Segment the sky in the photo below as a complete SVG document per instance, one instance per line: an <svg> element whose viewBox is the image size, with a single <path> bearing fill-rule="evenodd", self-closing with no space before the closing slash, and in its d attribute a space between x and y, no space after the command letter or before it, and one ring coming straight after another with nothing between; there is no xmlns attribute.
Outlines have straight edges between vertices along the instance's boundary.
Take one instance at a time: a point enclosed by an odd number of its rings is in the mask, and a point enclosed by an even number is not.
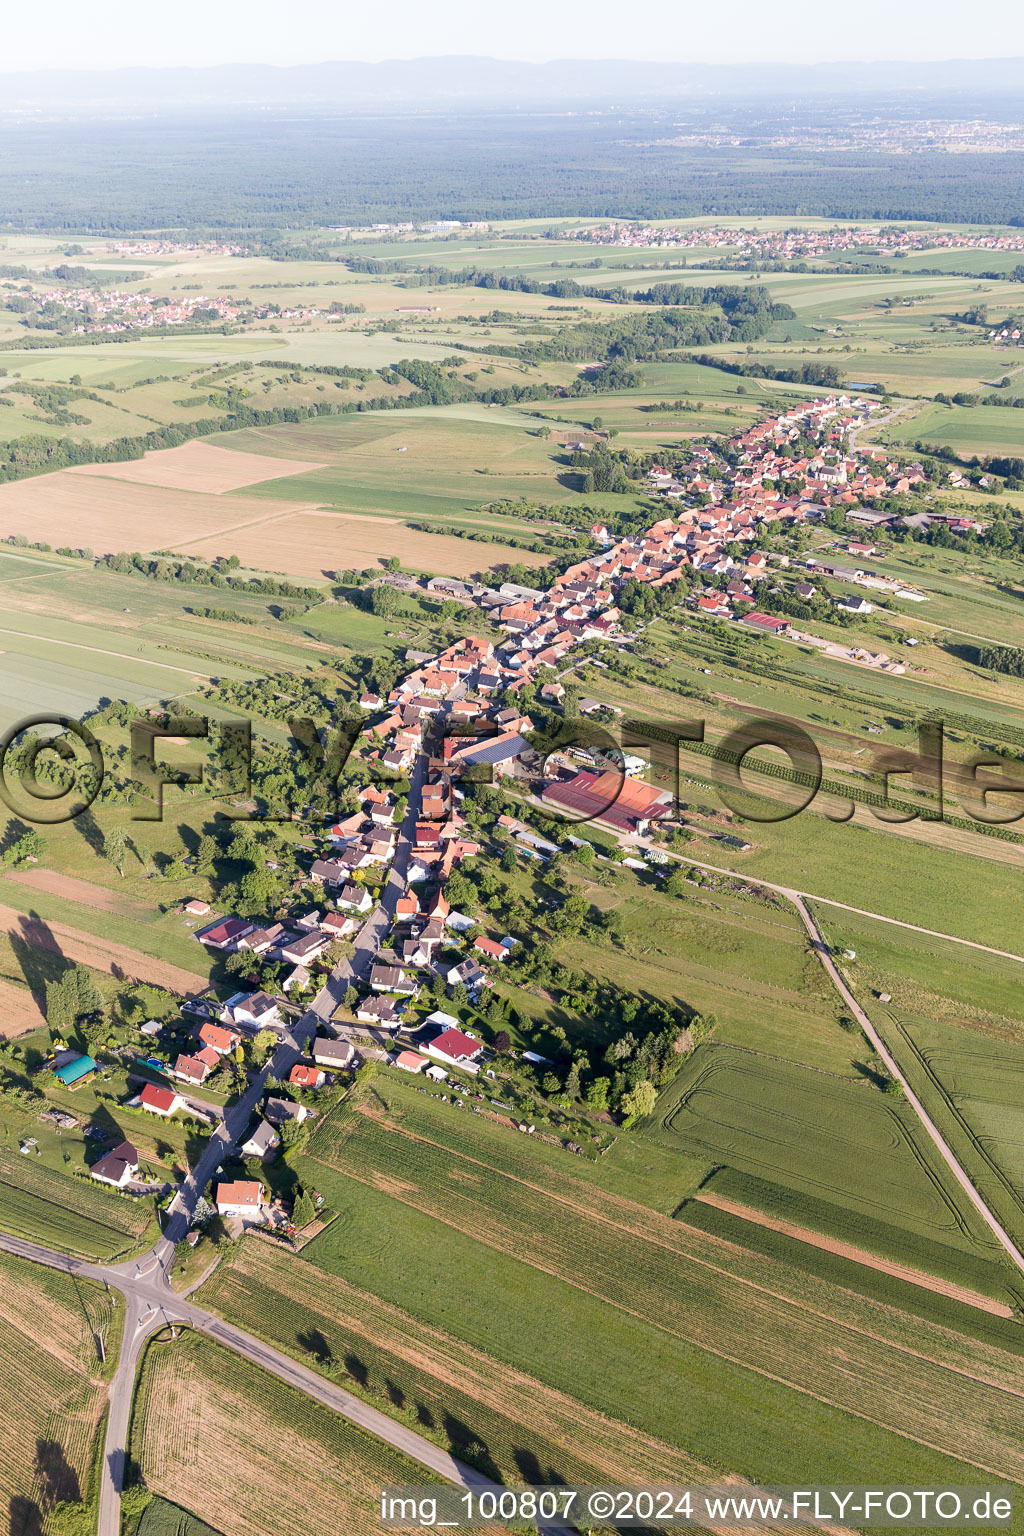
<svg viewBox="0 0 1024 1536"><path fill-rule="evenodd" d="M1024 56L1024 6L1016 0L926 0L859 0L852 6L816 0L638 0L626 8L617 0L520 0L506 6L483 0L384 0L304 0L290 7L277 0L180 0L171 8L119 0L51 0L44 6L8 6L4 17L0 73L50 68L99 69L136 65L289 64L467 54L538 62L561 58L660 60L716 63L922 60Z"/></svg>

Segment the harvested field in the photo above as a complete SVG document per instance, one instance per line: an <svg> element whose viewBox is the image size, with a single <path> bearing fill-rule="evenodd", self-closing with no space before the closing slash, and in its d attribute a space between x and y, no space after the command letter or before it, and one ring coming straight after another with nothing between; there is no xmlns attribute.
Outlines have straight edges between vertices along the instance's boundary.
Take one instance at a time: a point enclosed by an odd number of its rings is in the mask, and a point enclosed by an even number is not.
<svg viewBox="0 0 1024 1536"><path fill-rule="evenodd" d="M322 463L249 454L195 440L174 448L148 452L141 459L118 463L84 465L73 468L67 473L125 481L163 488L219 494L261 482L324 467Z"/></svg>
<svg viewBox="0 0 1024 1536"><path fill-rule="evenodd" d="M31 946L121 978L128 977L152 983L178 993L193 993L203 985L201 977L180 967L82 931L60 922L49 922L5 906L0 906L0 930Z"/></svg>
<svg viewBox="0 0 1024 1536"><path fill-rule="evenodd" d="M99 1375L93 1328L109 1329L113 1314L111 1299L102 1290L4 1255L0 1259L0 1500L13 1536L29 1536L49 1528L47 1515L55 1502L79 1498L84 1488L104 1396Z"/></svg>
<svg viewBox="0 0 1024 1536"><path fill-rule="evenodd" d="M147 910L143 903L100 886L49 869L35 867L30 870L9 874L7 878L94 909L125 917L137 917Z"/></svg>
<svg viewBox="0 0 1024 1536"><path fill-rule="evenodd" d="M212 533L175 539L174 548L207 558L223 552L243 552L246 565L306 577L319 577L330 571L379 565L395 554L406 568L461 577L503 562L540 566L547 563L544 555L499 544L484 544L410 529L400 520L283 505L267 516L265 503L261 503L262 519L239 528L232 538ZM4 519L0 500L0 532ZM242 503L236 499L231 506L241 508ZM245 521L241 511L235 522Z"/></svg>
<svg viewBox="0 0 1024 1536"><path fill-rule="evenodd" d="M1011 1318L1014 1314L1010 1306L971 1290L907 1266L883 1259L867 1251L816 1232L769 1216L753 1208L712 1193L703 1193L696 1196L699 1201L756 1224L922 1287L1001 1317Z"/></svg>
<svg viewBox="0 0 1024 1536"><path fill-rule="evenodd" d="M344 1532L346 1536L374 1536L379 1530L379 1492L383 1483L431 1482L430 1474L301 1394L292 1391L256 1367L196 1335L187 1335L171 1344L150 1346L144 1362L132 1429L131 1453L141 1466L147 1487L178 1504L198 1510L226 1536L309 1536L310 1531Z"/></svg>
<svg viewBox="0 0 1024 1536"><path fill-rule="evenodd" d="M183 547L183 541L216 537L218 530L229 530L267 516L267 503L241 497L228 500L213 494L140 485L114 479L82 476L67 470L0 486L0 536L22 533L32 540L44 540L54 545L87 546L101 554L125 550L145 551ZM306 503L281 503L275 509L280 513L303 508ZM222 540L215 552L232 553L238 542Z"/></svg>
<svg viewBox="0 0 1024 1536"><path fill-rule="evenodd" d="M0 978L0 1038L10 1039L33 1030L46 1022L45 1016L28 987L20 986Z"/></svg>

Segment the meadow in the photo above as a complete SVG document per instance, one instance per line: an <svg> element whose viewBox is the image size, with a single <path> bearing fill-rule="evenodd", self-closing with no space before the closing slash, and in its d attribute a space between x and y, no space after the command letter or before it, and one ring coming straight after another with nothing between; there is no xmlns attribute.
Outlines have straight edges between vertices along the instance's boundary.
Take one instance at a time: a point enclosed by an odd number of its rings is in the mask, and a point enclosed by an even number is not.
<svg viewBox="0 0 1024 1536"><path fill-rule="evenodd" d="M435 1482L433 1475L300 1393L198 1335L189 1333L171 1342L150 1342L142 1365L133 1412L130 1448L148 1488L187 1510L199 1508L224 1536L305 1536L314 1527L366 1536L378 1531L380 1485Z"/></svg>
<svg viewBox="0 0 1024 1536"><path fill-rule="evenodd" d="M112 1368L121 1321L121 1303L102 1288L3 1254L0 1258L0 1496L12 1536L52 1531L52 1508L59 1502L87 1497L96 1443L105 1404L104 1379ZM103 1337L111 1356L110 1367L100 1365L96 1337Z"/></svg>
<svg viewBox="0 0 1024 1536"><path fill-rule="evenodd" d="M429 1097L379 1075L364 1102L337 1112L315 1134L299 1170L321 1191L338 1217L303 1251L303 1259L532 1376L709 1463L754 1477L840 1467L849 1479L861 1466L898 1477L950 1456L1021 1473L1010 1438L949 1435L950 1396L965 1386L934 1357L905 1356L894 1374L890 1351L906 1322L880 1310L871 1337L852 1321L860 1303L815 1291L825 1313L807 1299L810 1280L758 1255L733 1251L713 1237L600 1187L603 1173L577 1175L578 1161L565 1158L561 1170L531 1163L532 1149L510 1130L490 1129L469 1112L433 1106ZM988 1434L1017 1407L992 1398ZM702 1413L696 1418L686 1407L699 1395ZM837 1347L846 1365L840 1376L833 1367Z"/></svg>

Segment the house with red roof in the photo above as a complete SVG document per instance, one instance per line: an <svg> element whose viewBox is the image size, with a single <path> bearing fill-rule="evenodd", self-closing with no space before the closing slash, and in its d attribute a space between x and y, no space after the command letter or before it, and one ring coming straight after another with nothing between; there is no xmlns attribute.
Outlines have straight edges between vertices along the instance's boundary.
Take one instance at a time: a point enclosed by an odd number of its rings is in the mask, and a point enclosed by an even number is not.
<svg viewBox="0 0 1024 1536"><path fill-rule="evenodd" d="M178 1111L185 1108L185 1101L182 1096L173 1090L154 1084L147 1083L142 1089L139 1098L140 1107L163 1118L168 1118Z"/></svg>

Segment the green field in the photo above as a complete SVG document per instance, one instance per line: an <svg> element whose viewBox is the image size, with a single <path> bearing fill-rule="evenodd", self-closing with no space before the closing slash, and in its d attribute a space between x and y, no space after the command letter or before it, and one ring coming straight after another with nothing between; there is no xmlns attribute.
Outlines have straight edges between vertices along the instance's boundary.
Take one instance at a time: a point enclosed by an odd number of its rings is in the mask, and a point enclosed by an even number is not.
<svg viewBox="0 0 1024 1536"><path fill-rule="evenodd" d="M858 1413L829 1362L845 1318L781 1300L795 1283L793 1274L777 1266L752 1289L730 1274L768 1261L728 1252L715 1239L595 1187L570 1158L559 1172L534 1163L521 1138L433 1102L410 1087L379 1077L364 1109L339 1111L318 1132L300 1167L339 1215L304 1252L311 1262L343 1280L588 1404L721 1468L799 1477L801 1467L867 1468L896 1477L935 1462L918 1438L955 1455L1006 1457L940 1433L895 1399L916 1370L904 1356L898 1389L886 1370L883 1397L868 1403L870 1367L851 1366ZM957 1385L940 1369L928 1391L946 1401ZM843 1352L877 1347L844 1332ZM896 1321L877 1316L885 1337ZM695 1396L702 1402L699 1417L687 1410Z"/></svg>
<svg viewBox="0 0 1024 1536"><path fill-rule="evenodd" d="M950 447L963 454L1020 455L1024 452L1024 422L1019 411L991 406L956 406L934 405L907 421L894 423L895 439L900 442L912 442L918 440ZM993 357L987 370L988 375L1007 373L1018 360L1003 354L1002 360Z"/></svg>
<svg viewBox="0 0 1024 1536"><path fill-rule="evenodd" d="M11 1536L38 1536L55 1531L52 1510L58 1501L91 1501L106 1402L106 1384L114 1368L123 1316L121 1300L100 1286L5 1255L0 1257L0 1495ZM107 1365L101 1364L98 1341L103 1339L107 1352Z"/></svg>
<svg viewBox="0 0 1024 1536"><path fill-rule="evenodd" d="M155 1497L148 1504L134 1532L129 1536L222 1536L219 1532L195 1515L159 1497Z"/></svg>
<svg viewBox="0 0 1024 1536"><path fill-rule="evenodd" d="M152 1224L152 1206L149 1199L134 1200L82 1177L74 1178L43 1165L31 1153L25 1157L6 1149L0 1150L0 1228L59 1249L97 1259L117 1258L137 1248Z"/></svg>
<svg viewBox="0 0 1024 1536"><path fill-rule="evenodd" d="M886 1256L909 1259L919 1238L925 1240L929 1262L936 1263L938 1246L955 1251L944 1256L959 1280L965 1273L976 1274L984 1287L990 1288L999 1251L966 1201L956 1199L945 1186L939 1163L910 1109L866 1082L852 1083L752 1053L712 1044L699 1049L664 1093L643 1132L657 1142L795 1191L794 1209L799 1209L801 1197L855 1213L887 1231Z"/></svg>

